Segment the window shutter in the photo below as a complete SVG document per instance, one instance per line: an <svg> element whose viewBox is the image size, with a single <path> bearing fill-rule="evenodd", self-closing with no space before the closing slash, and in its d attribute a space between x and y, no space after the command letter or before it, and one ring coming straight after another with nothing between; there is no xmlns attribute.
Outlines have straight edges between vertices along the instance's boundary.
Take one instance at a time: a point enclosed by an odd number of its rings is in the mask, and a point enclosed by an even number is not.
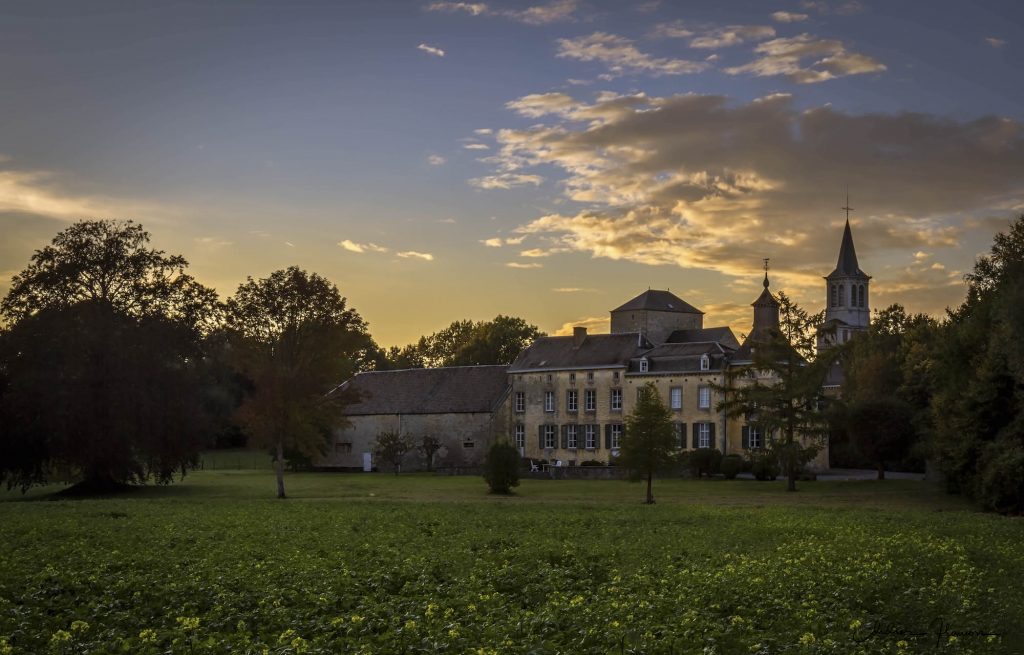
<svg viewBox="0 0 1024 655"><path fill-rule="evenodd" d="M696 422L692 424L692 448L696 450L699 446L699 423Z"/></svg>
<svg viewBox="0 0 1024 655"><path fill-rule="evenodd" d="M742 428L742 448L745 450L749 450L750 447L749 442L749 426L745 425Z"/></svg>
<svg viewBox="0 0 1024 655"><path fill-rule="evenodd" d="M542 451L545 447L544 438L544 424L538 426L539 447Z"/></svg>
<svg viewBox="0 0 1024 655"><path fill-rule="evenodd" d="M710 431L709 434L709 447L713 449L717 447L716 442L716 424L713 422L709 424Z"/></svg>
<svg viewBox="0 0 1024 655"><path fill-rule="evenodd" d="M568 424L561 426L561 447L564 449L568 449Z"/></svg>
<svg viewBox="0 0 1024 655"><path fill-rule="evenodd" d="M608 450L612 448L611 437L611 424L605 424L605 446Z"/></svg>

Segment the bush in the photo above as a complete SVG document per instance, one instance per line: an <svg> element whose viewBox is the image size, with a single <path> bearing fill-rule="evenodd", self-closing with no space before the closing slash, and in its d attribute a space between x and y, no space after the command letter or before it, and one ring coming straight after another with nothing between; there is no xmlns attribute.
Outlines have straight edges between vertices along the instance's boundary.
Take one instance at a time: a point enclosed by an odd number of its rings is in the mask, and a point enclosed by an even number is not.
<svg viewBox="0 0 1024 655"><path fill-rule="evenodd" d="M1024 448L1019 444L1009 443L1008 438L989 445L982 460L981 472L976 495L979 501L987 508L1004 514L1018 514L1024 511Z"/></svg>
<svg viewBox="0 0 1024 655"><path fill-rule="evenodd" d="M512 487L519 486L519 478L520 456L518 450L508 442L500 441L492 444L487 453L484 463L484 472L483 476L489 486L491 493L500 494L510 494Z"/></svg>
<svg viewBox="0 0 1024 655"><path fill-rule="evenodd" d="M743 468L743 460L739 455L731 454L723 457L721 462L720 469L725 478L730 480L735 479L737 475Z"/></svg>
<svg viewBox="0 0 1024 655"><path fill-rule="evenodd" d="M604 462L594 459L589 460L584 460L580 462L579 466L586 467L602 466L600 467L607 466Z"/></svg>
<svg viewBox="0 0 1024 655"><path fill-rule="evenodd" d="M751 471L756 479L760 481L771 480L776 480L780 472L780 468L776 457L773 453L767 452L758 452L751 455Z"/></svg>
<svg viewBox="0 0 1024 655"><path fill-rule="evenodd" d="M703 475L710 476L719 472L722 459L722 453L716 449L706 448L698 448L690 453L689 461L693 476L699 478Z"/></svg>

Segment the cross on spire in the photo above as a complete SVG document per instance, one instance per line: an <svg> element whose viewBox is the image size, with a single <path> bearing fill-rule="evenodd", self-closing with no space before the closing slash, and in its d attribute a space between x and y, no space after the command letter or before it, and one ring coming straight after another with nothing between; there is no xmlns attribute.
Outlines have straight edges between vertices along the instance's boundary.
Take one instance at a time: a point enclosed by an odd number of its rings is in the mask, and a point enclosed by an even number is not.
<svg viewBox="0 0 1024 655"><path fill-rule="evenodd" d="M849 194L847 189L846 197L846 201L845 206L840 208L846 212L846 217L847 223L849 220L849 213L854 209L849 206Z"/></svg>
<svg viewBox="0 0 1024 655"><path fill-rule="evenodd" d="M764 264L765 276L764 280L763 285L766 289L769 287L768 273L769 269L769 264L770 258L764 258Z"/></svg>

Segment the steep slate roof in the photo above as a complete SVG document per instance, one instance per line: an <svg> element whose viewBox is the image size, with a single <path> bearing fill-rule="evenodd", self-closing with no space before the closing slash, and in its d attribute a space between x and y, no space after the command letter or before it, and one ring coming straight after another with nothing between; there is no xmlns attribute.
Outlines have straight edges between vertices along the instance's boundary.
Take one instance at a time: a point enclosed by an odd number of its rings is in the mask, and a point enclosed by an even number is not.
<svg viewBox="0 0 1024 655"><path fill-rule="evenodd" d="M854 245L849 220L847 220L844 231L836 269L826 277L831 278L837 276L857 276L868 277L864 272L860 270Z"/></svg>
<svg viewBox="0 0 1024 655"><path fill-rule="evenodd" d="M649 289L611 312L615 312L635 310L646 310L695 314L702 314L704 313L668 291Z"/></svg>
<svg viewBox="0 0 1024 655"><path fill-rule="evenodd" d="M352 416L378 414L431 414L454 413L482 413L491 411L508 386L506 365L494 366L473 366L364 372L358 374L342 385L342 389L351 389L360 393L360 401L347 407L344 414Z"/></svg>
<svg viewBox="0 0 1024 655"><path fill-rule="evenodd" d="M675 372L699 371L701 355L707 354L710 359L711 370L721 370L728 361L727 355L733 349L725 347L721 343L704 342L700 343L662 344L643 354L642 358L648 359L648 374ZM629 373L639 373L639 362L641 355L630 362Z"/></svg>
<svg viewBox="0 0 1024 655"><path fill-rule="evenodd" d="M636 332L628 333L587 335L578 349L572 336L539 338L518 356L509 369L509 373L562 369L575 369L626 366L630 359L651 348L650 343Z"/></svg>
<svg viewBox="0 0 1024 655"><path fill-rule="evenodd" d="M725 346L736 348L740 345L731 329L727 326L722 326L698 329L693 329L677 330L671 333L667 339L666 343L670 344L675 343L690 343L711 342L720 343Z"/></svg>

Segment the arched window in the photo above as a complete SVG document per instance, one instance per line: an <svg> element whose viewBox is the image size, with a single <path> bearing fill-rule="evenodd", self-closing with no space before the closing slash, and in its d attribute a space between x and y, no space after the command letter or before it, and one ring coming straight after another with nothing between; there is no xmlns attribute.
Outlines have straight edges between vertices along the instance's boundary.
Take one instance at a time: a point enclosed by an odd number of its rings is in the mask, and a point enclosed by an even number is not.
<svg viewBox="0 0 1024 655"><path fill-rule="evenodd" d="M700 359L700 370L705 371L710 369L710 360L707 354L703 354Z"/></svg>
<svg viewBox="0 0 1024 655"><path fill-rule="evenodd" d="M837 287L833 284L831 287L831 299L830 306L833 307L837 306L838 302L837 301Z"/></svg>
<svg viewBox="0 0 1024 655"><path fill-rule="evenodd" d="M860 284L859 291L859 300L858 305L861 309L865 307L865 286Z"/></svg>
<svg viewBox="0 0 1024 655"><path fill-rule="evenodd" d="M851 292L850 301L851 299L850 306L853 307L857 307L857 285L851 285Z"/></svg>
<svg viewBox="0 0 1024 655"><path fill-rule="evenodd" d="M838 287L839 305L841 308L844 304L845 292L844 285L840 284Z"/></svg>

